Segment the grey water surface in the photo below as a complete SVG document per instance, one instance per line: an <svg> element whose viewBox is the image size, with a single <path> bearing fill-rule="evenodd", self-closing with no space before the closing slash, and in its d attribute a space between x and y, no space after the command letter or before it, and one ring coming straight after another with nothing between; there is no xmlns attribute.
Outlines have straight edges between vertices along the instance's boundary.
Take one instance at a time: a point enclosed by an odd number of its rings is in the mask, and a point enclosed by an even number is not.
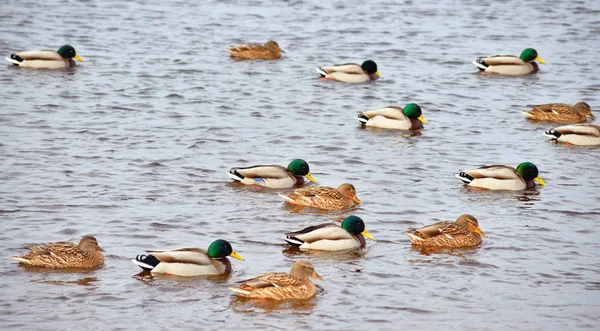
<svg viewBox="0 0 600 331"><path fill-rule="evenodd" d="M285 329L330 330L414 330L418 329L541 330L597 329L600 322L600 213L598 149L552 144L542 134L552 124L528 122L520 112L529 104L586 101L599 116L600 3L596 1L322 1L308 0L286 1L6 1L0 2L1 55L29 49L54 49L71 43L85 62L66 70L24 70L6 63L0 70L0 324L2 330L133 330ZM353 212L293 212L274 191L234 185L226 174L230 167L260 164L286 164L294 158L304 158L321 186L353 182L363 203ZM216 238L228 239L245 261L232 260L232 276L216 279L136 276L140 269L128 260L148 249L207 246ZM315 281L320 290L313 300L276 305L237 300L226 287L268 271L286 271L298 259L310 259L326 282ZM107 254L104 268L84 273L27 270L9 257L25 253L23 244L79 239L86 234L95 235ZM338 254L303 253L288 249L281 238L285 232L320 223L338 221L353 213L363 218L374 239L361 251ZM404 231L440 220L452 220L464 212L476 216L487 237L477 249L431 253L413 249ZM466 188L453 176L458 170L489 164L516 165L524 160L535 163L547 185L523 192L488 192ZM429 123L420 134L361 128L354 118L359 111L412 102L420 104ZM546 63L536 75L520 77L481 76L471 63L477 56L504 53L519 55L526 47L534 47ZM383 78L365 85L318 81L315 66L375 60ZM225 50L233 44L264 41L275 39L286 52L280 61L232 61Z"/></svg>

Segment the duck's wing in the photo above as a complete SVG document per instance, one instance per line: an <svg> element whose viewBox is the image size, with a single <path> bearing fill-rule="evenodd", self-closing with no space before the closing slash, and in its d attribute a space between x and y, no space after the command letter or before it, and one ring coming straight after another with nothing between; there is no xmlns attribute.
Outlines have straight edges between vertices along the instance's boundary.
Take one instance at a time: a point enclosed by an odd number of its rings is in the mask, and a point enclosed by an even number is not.
<svg viewBox="0 0 600 331"><path fill-rule="evenodd" d="M312 243L321 240L333 240L352 239L353 237L349 232L342 228L338 225L333 223L326 223L322 224L308 227L298 231L286 233L286 241L290 242L289 240L295 241L296 243L300 245L305 242L308 243Z"/></svg>
<svg viewBox="0 0 600 331"><path fill-rule="evenodd" d="M55 255L76 254L81 253L77 245L71 242L53 242L51 243L37 244L27 245L26 248L38 255Z"/></svg>
<svg viewBox="0 0 600 331"><path fill-rule="evenodd" d="M388 106L383 108L372 110L367 110L360 113L364 115L370 119L376 116L382 116L390 119L399 120L406 120L407 118L403 112L403 108L395 106Z"/></svg>
<svg viewBox="0 0 600 331"><path fill-rule="evenodd" d="M567 134L581 135L595 137L600 137L600 126L589 124L576 124L572 125L568 125L555 128L553 129L561 134L569 135Z"/></svg>
<svg viewBox="0 0 600 331"><path fill-rule="evenodd" d="M526 63L518 57L517 56L509 55L494 55L492 56L483 57L479 58L479 59L491 66L506 65L525 65Z"/></svg>
<svg viewBox="0 0 600 331"><path fill-rule="evenodd" d="M466 228L454 222L440 222L435 224L423 227L415 230L422 238L432 238L438 236L445 236L451 238L457 235L462 235L468 233Z"/></svg>
<svg viewBox="0 0 600 331"><path fill-rule="evenodd" d="M325 72L329 74L336 72L340 73L351 74L360 75L364 75L364 71L360 65L358 64L352 63L349 63L345 64L341 64L330 66L325 66L318 68Z"/></svg>
<svg viewBox="0 0 600 331"><path fill-rule="evenodd" d="M198 248L179 248L179 249L156 251L147 251L148 253L157 258L160 262L169 263L187 263L201 265L206 266L212 264L211 259L208 255L206 251Z"/></svg>
<svg viewBox="0 0 600 331"><path fill-rule="evenodd" d="M39 60L50 61L63 61L63 57L57 52L52 50L42 50L38 51L26 51L17 53L13 53L25 61Z"/></svg>
<svg viewBox="0 0 600 331"><path fill-rule="evenodd" d="M552 104L528 105L528 107L532 107L532 111L537 111L547 113L554 113L556 114L565 112L569 112L573 111L573 107L567 104L559 103L554 103Z"/></svg>
<svg viewBox="0 0 600 331"><path fill-rule="evenodd" d="M491 165L473 169L465 170L463 172L476 179L486 178L505 179L521 179L521 176L517 173L515 168L509 166L503 165Z"/></svg>

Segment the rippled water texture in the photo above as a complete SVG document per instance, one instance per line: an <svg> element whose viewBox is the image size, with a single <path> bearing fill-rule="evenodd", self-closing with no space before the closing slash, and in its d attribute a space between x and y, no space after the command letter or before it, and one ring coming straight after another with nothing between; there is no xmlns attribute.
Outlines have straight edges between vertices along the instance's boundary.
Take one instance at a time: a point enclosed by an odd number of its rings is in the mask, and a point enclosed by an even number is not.
<svg viewBox="0 0 600 331"><path fill-rule="evenodd" d="M551 124L527 122L521 112L527 104L586 101L599 114L600 4L596 1L544 1L533 6L524 1L373 1L286 1L213 2L110 1L4 1L0 6L1 56L27 49L54 49L70 43L86 61L72 70L24 70L8 65L0 68L1 97L0 118L0 329L240 329L409 329L552 330L597 329L600 319L600 294L598 166L599 149L551 144L541 135ZM307 159L314 177L325 186L353 182L363 203L354 213L362 217L374 238L362 251L344 254L302 254L288 248L281 239L285 231L344 218L348 213L293 213L273 191L232 185L226 174L229 167L269 163L286 165L293 158ZM225 279L143 277L129 259L147 249L194 246L206 249L214 238L227 238L246 261L232 260L233 274ZM278 306L236 300L226 288L236 282L269 271L286 271L300 258L310 259L324 279L315 300ZM95 235L107 254L103 269L85 273L25 270L9 257L21 254L26 243L80 239L85 234ZM452 220L462 213L475 214L488 237L479 249L430 254L413 249L403 231L439 220ZM488 164L516 164L527 160L536 163L547 186L524 192L483 192L465 188L453 176L458 170ZM360 128L354 117L358 111L413 102L420 104L429 123L420 135ZM482 77L470 62L480 55L518 53L533 46L547 63L537 75L522 77ZM351 85L316 80L315 66L374 59L383 77L374 83ZM224 51L233 44L276 40L286 52L280 61L233 62Z"/></svg>

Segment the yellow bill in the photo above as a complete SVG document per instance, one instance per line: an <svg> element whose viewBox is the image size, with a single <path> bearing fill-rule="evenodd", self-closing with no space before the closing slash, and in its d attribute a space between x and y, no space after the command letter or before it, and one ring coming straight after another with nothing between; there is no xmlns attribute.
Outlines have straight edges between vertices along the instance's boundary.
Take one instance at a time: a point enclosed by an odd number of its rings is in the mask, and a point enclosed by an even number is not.
<svg viewBox="0 0 600 331"><path fill-rule="evenodd" d="M376 71L375 74L376 76L380 77L380 75L379 71Z"/></svg>
<svg viewBox="0 0 600 331"><path fill-rule="evenodd" d="M535 181L541 185L545 185L545 183L540 176L536 176L538 177L534 178Z"/></svg>
<svg viewBox="0 0 600 331"><path fill-rule="evenodd" d="M477 227L474 232L478 234L483 237L487 237L487 235L485 235L485 233L478 227Z"/></svg>
<svg viewBox="0 0 600 331"><path fill-rule="evenodd" d="M356 195L351 198L351 199L358 204L362 203L361 202L361 201Z"/></svg>
<svg viewBox="0 0 600 331"><path fill-rule="evenodd" d="M546 64L544 60L542 60L539 56L535 58L535 62L536 61L542 64Z"/></svg>
<svg viewBox="0 0 600 331"><path fill-rule="evenodd" d="M427 119L426 121L422 115L418 117L418 120L425 124L429 123L427 121Z"/></svg>
<svg viewBox="0 0 600 331"><path fill-rule="evenodd" d="M245 259L234 251L232 249L232 254L231 252L230 256L236 259L241 260L243 261Z"/></svg>
<svg viewBox="0 0 600 331"><path fill-rule="evenodd" d="M317 182L315 178L309 173L304 176L310 181L313 182Z"/></svg>
<svg viewBox="0 0 600 331"><path fill-rule="evenodd" d="M81 62L85 62L84 61L79 55L75 55L74 58Z"/></svg>
<svg viewBox="0 0 600 331"><path fill-rule="evenodd" d="M313 278L324 281L326 280L320 276L315 272L312 272L314 273L310 276Z"/></svg>
<svg viewBox="0 0 600 331"><path fill-rule="evenodd" d="M362 232L361 233L362 235L367 238L371 240L374 240L374 238L366 229Z"/></svg>

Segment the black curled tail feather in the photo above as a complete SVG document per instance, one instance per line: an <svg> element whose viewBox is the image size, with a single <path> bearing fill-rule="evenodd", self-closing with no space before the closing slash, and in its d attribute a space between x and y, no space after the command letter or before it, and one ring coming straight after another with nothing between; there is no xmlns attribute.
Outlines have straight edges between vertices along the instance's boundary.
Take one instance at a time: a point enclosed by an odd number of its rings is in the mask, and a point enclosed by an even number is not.
<svg viewBox="0 0 600 331"><path fill-rule="evenodd" d="M465 172L460 172L457 176L457 178L461 179L463 182L468 184L472 182L475 178L471 176Z"/></svg>
<svg viewBox="0 0 600 331"><path fill-rule="evenodd" d="M141 263L137 263L142 269L147 270L151 270L157 266L160 262L157 258L152 255L140 255L136 256L135 260Z"/></svg>
<svg viewBox="0 0 600 331"><path fill-rule="evenodd" d="M20 56L19 56L16 54L14 53L10 55L11 59L18 61L19 63L24 61L23 60Z"/></svg>
<svg viewBox="0 0 600 331"><path fill-rule="evenodd" d="M553 139L558 139L562 134L557 131L554 129L550 129L544 133L546 134L545 135Z"/></svg>
<svg viewBox="0 0 600 331"><path fill-rule="evenodd" d="M357 116L357 118L362 124L363 122L363 124L368 122L369 118L365 115L363 113L359 113Z"/></svg>
<svg viewBox="0 0 600 331"><path fill-rule="evenodd" d="M490 65L481 59L483 58L477 58L476 62L476 66L480 69L478 70L485 71L489 66Z"/></svg>
<svg viewBox="0 0 600 331"><path fill-rule="evenodd" d="M242 180L246 177L245 176L238 172L236 168L231 168L229 172L240 179L241 180Z"/></svg>

